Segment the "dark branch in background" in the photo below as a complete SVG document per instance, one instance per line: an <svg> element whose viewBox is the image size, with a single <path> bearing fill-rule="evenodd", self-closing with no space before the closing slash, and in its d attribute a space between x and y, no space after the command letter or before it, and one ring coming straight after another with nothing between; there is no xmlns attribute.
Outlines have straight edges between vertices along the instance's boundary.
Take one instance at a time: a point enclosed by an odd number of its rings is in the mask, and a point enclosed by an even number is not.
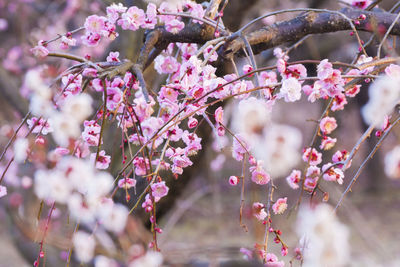
<svg viewBox="0 0 400 267"><path fill-rule="evenodd" d="M288 42L295 42L308 35L335 32L340 31L351 30L351 26L346 18L337 14L326 12L316 12L310 11L290 20L282 22L256 30L246 35L248 41L251 45L255 54L259 53L267 49L275 47ZM395 20L397 15L386 12L374 11L365 11L357 9L347 8L343 8L340 12L349 18L354 21L358 20L360 21L359 25L355 24L357 30L362 31L374 32L378 27L388 29ZM225 58L229 58L238 53L244 45L243 39L237 38L224 46L219 50L219 54ZM400 35L400 24L396 23L391 32L392 35ZM362 13L366 16L366 20L359 20Z"/></svg>
<svg viewBox="0 0 400 267"><path fill-rule="evenodd" d="M388 29L396 19L396 14L393 14L379 10L368 11L350 8L345 8L339 11L345 16L342 16L337 13L323 12L316 12L312 11L303 13L295 18L272 25L264 27L242 35L247 39L253 50L255 55L267 49L272 48L290 42L296 42L308 35L315 34L329 33L333 32L351 30L351 25L346 17L354 21L358 20L360 23L355 25L356 29L360 31L376 32L377 29ZM148 32L145 39L145 43L138 60L137 63L144 70L150 65L152 60L164 49L171 43L181 42L184 43L194 43L203 44L210 40L214 39L214 28L205 24L189 23L182 31L177 34L173 34L160 27ZM245 45L242 38L237 38L234 33L230 38L232 39L224 45L218 50L218 54L224 59L228 59L236 54L241 55L241 50ZM395 23L391 33L393 35L400 35L400 23ZM364 21L359 19L362 14L367 17Z"/></svg>

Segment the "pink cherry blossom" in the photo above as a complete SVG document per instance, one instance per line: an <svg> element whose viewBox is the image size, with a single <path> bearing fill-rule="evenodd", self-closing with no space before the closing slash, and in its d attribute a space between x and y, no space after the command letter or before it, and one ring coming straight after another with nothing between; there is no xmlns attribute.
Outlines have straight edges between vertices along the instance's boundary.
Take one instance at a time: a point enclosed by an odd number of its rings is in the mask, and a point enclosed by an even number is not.
<svg viewBox="0 0 400 267"><path fill-rule="evenodd" d="M319 167L315 166L309 166L307 169L306 174L306 178L318 178L320 174L321 171Z"/></svg>
<svg viewBox="0 0 400 267"><path fill-rule="evenodd" d="M145 14L143 10L135 6L131 6L125 13L123 13L117 23L125 30L130 30L135 31L137 30L144 24L145 20Z"/></svg>
<svg viewBox="0 0 400 267"><path fill-rule="evenodd" d="M149 194L146 194L144 202L142 203L142 207L145 211L146 212L151 212L153 208L153 203Z"/></svg>
<svg viewBox="0 0 400 267"><path fill-rule="evenodd" d="M176 19L174 19L166 23L165 27L167 31L172 33L175 34L179 33L185 26L185 24L183 22Z"/></svg>
<svg viewBox="0 0 400 267"><path fill-rule="evenodd" d="M335 130L337 126L336 119L333 117L325 116L320 122L320 128L323 134L328 135L334 130Z"/></svg>
<svg viewBox="0 0 400 267"><path fill-rule="evenodd" d="M113 111L119 106L122 101L123 96L123 92L117 87L111 87L107 88L107 108L112 111Z"/></svg>
<svg viewBox="0 0 400 267"><path fill-rule="evenodd" d="M64 36L61 37L61 39L60 48L65 50L69 48L71 46L76 46L76 42L78 41L70 36L68 37L64 35Z"/></svg>
<svg viewBox="0 0 400 267"><path fill-rule="evenodd" d="M284 267L284 262L282 261L278 261L278 257L275 254L271 253L267 253L265 259L266 263L265 264L266 267Z"/></svg>
<svg viewBox="0 0 400 267"><path fill-rule="evenodd" d="M147 7L146 14L146 18L142 27L148 29L154 29L154 28L157 23L157 8L155 4L151 3L149 3Z"/></svg>
<svg viewBox="0 0 400 267"><path fill-rule="evenodd" d="M42 44L38 44L38 45L31 49L30 50L31 53L36 57L42 59L46 57L49 53L48 49L44 46ZM38 42L41 43L41 41Z"/></svg>
<svg viewBox="0 0 400 267"><path fill-rule="evenodd" d="M165 181L160 181L162 182L155 183L151 185L152 195L154 197L159 199L167 195L169 190L169 188L165 185Z"/></svg>
<svg viewBox="0 0 400 267"><path fill-rule="evenodd" d="M246 74L252 71L253 71L253 67L251 65L247 64L245 65L244 65L242 69L243 69L243 73ZM249 77L251 77L250 75Z"/></svg>
<svg viewBox="0 0 400 267"><path fill-rule="evenodd" d="M99 153L96 163L96 168L99 169L106 169L108 168L111 161L111 156L104 154L107 153L103 150L102 149ZM96 158L96 153L92 153L90 157L91 161L93 161L94 162Z"/></svg>
<svg viewBox="0 0 400 267"><path fill-rule="evenodd" d="M92 47L97 46L101 38L101 35L97 33L87 32L85 35L81 36L82 43L86 45L87 46Z"/></svg>
<svg viewBox="0 0 400 267"><path fill-rule="evenodd" d="M233 139L233 143L232 154L233 158L239 161L243 160L243 156L248 152L249 148L249 147L243 136L239 134L237 134Z"/></svg>
<svg viewBox="0 0 400 267"><path fill-rule="evenodd" d="M319 152L314 148L309 148L305 149L303 154L302 157L303 161L308 162L309 162L310 165L314 166L320 164L322 161L322 154Z"/></svg>
<svg viewBox="0 0 400 267"><path fill-rule="evenodd" d="M268 183L270 181L270 177L268 173L266 172L262 166L263 162L262 161L258 161L256 166L249 167L252 174L251 178L253 182L260 185L264 185Z"/></svg>
<svg viewBox="0 0 400 267"><path fill-rule="evenodd" d="M127 7L123 6L122 3L119 3L117 4L114 3L112 4L106 8L107 16L109 20L110 21L114 23L117 21L120 16L120 13L124 13L127 9Z"/></svg>
<svg viewBox="0 0 400 267"><path fill-rule="evenodd" d="M187 156L195 155L202 147L201 144L201 138L200 138L194 133L190 133L189 131L185 130L182 135L182 139L187 146L185 148L185 152Z"/></svg>
<svg viewBox="0 0 400 267"><path fill-rule="evenodd" d="M385 68L385 73L389 76L393 78L400 78L400 67L399 65L391 64L389 66Z"/></svg>
<svg viewBox="0 0 400 267"><path fill-rule="evenodd" d="M99 141L99 137L101 128L99 124L96 121L92 120L90 121L85 121L84 124L84 130L82 134L82 137L83 139L88 145L93 146L97 146Z"/></svg>
<svg viewBox="0 0 400 267"><path fill-rule="evenodd" d="M297 79L291 77L287 79L283 80L281 89L279 95L284 98L285 102L294 102L300 99L301 97L301 85Z"/></svg>
<svg viewBox="0 0 400 267"><path fill-rule="evenodd" d="M85 77L92 78L96 78L97 76L97 69L93 68L85 68L82 73L82 76Z"/></svg>
<svg viewBox="0 0 400 267"><path fill-rule="evenodd" d="M339 183L337 184L342 184L343 182L344 175L342 170L338 168L332 167L331 168L332 164L330 163L326 163L328 164L323 165L322 170L324 173L322 177L324 180L329 181L335 181Z"/></svg>
<svg viewBox="0 0 400 267"><path fill-rule="evenodd" d="M108 62L120 62L119 57L119 53L118 51L114 52L111 51L107 57L106 60Z"/></svg>
<svg viewBox="0 0 400 267"><path fill-rule="evenodd" d="M298 189L299 187L299 183L301 179L301 171L297 170L293 170L289 176L285 178L289 186L293 189Z"/></svg>
<svg viewBox="0 0 400 267"><path fill-rule="evenodd" d="M286 210L288 205L287 204L287 197L283 198L280 198L273 204L272 209L275 214L281 214Z"/></svg>
<svg viewBox="0 0 400 267"><path fill-rule="evenodd" d="M338 94L334 96L334 100L331 109L333 111L343 110L345 105L348 103L346 97L346 95L342 93L338 93Z"/></svg>
<svg viewBox="0 0 400 267"><path fill-rule="evenodd" d="M102 34L105 29L105 25L106 19L105 17L94 15L90 15L92 16L87 17L85 21L84 25L86 32L89 32L95 34Z"/></svg>
<svg viewBox="0 0 400 267"><path fill-rule="evenodd" d="M258 202L254 202L252 206L253 215L258 219L256 220L260 220L260 221L264 220L267 216L268 215L264 208L265 207L262 203Z"/></svg>
<svg viewBox="0 0 400 267"><path fill-rule="evenodd" d="M171 56L168 56L158 55L154 61L155 63L154 67L157 71L159 74L168 73L166 74L171 74L178 71L180 66L176 59L175 58Z"/></svg>
<svg viewBox="0 0 400 267"><path fill-rule="evenodd" d="M372 2L372 0L347 0L345 1L355 7L362 9L364 9L368 7Z"/></svg>
<svg viewBox="0 0 400 267"><path fill-rule="evenodd" d="M207 59L208 57L208 62L213 62L217 60L218 59L218 55L216 51L213 51L213 48L215 48L211 45L209 46L205 49L203 53L204 55L204 59ZM211 53L212 51L212 55Z"/></svg>
<svg viewBox="0 0 400 267"><path fill-rule="evenodd" d="M1 198L7 195L7 188L5 186L1 186L0 184L0 198Z"/></svg>
<svg viewBox="0 0 400 267"><path fill-rule="evenodd" d="M229 179L229 184L233 186L237 185L239 181L239 178L236 176L230 176Z"/></svg>
<svg viewBox="0 0 400 267"><path fill-rule="evenodd" d="M310 192L312 192L315 188L319 179L317 178L306 178L304 182L304 189L305 189Z"/></svg>
<svg viewBox="0 0 400 267"><path fill-rule="evenodd" d="M145 159L142 157L136 157L132 162L135 167L135 174L139 176L143 176L146 175L148 166L149 166L149 161L147 158Z"/></svg>
<svg viewBox="0 0 400 267"><path fill-rule="evenodd" d="M288 65L284 73L282 73L283 78L286 79L290 78L291 77L298 79L299 78L303 78L307 77L307 71L303 64L297 64L293 65Z"/></svg>
<svg viewBox="0 0 400 267"><path fill-rule="evenodd" d="M188 121L188 127L191 129L195 128L198 124L198 120L196 118L192 117L190 117Z"/></svg>
<svg viewBox="0 0 400 267"><path fill-rule="evenodd" d="M53 128L52 128L50 123L48 120L44 120L43 118L38 119L37 117L32 117L32 118L27 120L28 127L31 129L33 128L32 133L39 133L39 132L44 135L46 135L49 133L53 132Z"/></svg>
<svg viewBox="0 0 400 267"><path fill-rule="evenodd" d="M327 79L332 76L333 72L333 67L331 63L327 61L329 60L328 59L323 59L317 67L317 75L319 79L323 80Z"/></svg>
<svg viewBox="0 0 400 267"><path fill-rule="evenodd" d="M214 115L215 119L216 122L221 124L225 123L223 121L223 115L224 111L222 107L220 107L222 106L218 107L215 111Z"/></svg>
<svg viewBox="0 0 400 267"><path fill-rule="evenodd" d="M323 150L329 150L334 147L337 141L337 139L336 138L332 138L327 136L324 136L322 139L321 144L319 148Z"/></svg>

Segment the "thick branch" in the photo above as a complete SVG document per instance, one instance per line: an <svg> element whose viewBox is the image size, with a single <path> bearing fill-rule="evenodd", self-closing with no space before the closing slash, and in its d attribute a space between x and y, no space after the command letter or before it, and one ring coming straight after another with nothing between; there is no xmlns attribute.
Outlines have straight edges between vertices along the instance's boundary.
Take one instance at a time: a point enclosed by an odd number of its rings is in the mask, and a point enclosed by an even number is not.
<svg viewBox="0 0 400 267"><path fill-rule="evenodd" d="M252 46L254 53L259 53L264 50L278 46L287 42L295 42L307 35L314 34L327 33L340 31L351 30L351 25L345 17L338 14L326 12L315 12L311 11L303 14L293 19L262 28L245 35L248 41ZM349 8L345 8L339 11L352 20L358 20L361 22L355 25L357 30L372 32L383 28L388 29L395 20L397 15L391 13L375 11L367 11ZM219 54L225 58L229 58L240 51L245 44L241 38L235 38L220 49ZM391 32L392 35L400 35L400 24L396 23ZM363 13L367 18L364 20L359 20L359 18Z"/></svg>

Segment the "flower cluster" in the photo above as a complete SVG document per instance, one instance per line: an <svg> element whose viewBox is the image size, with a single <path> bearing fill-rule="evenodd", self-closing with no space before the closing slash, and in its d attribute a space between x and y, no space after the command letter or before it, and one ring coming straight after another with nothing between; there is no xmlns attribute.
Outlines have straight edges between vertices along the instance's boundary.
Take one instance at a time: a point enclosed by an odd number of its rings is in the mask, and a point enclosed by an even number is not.
<svg viewBox="0 0 400 267"><path fill-rule="evenodd" d="M34 188L35 192L38 197L47 201L54 201L68 206L70 213L76 220L93 227L97 221L108 230L116 232L121 232L124 228L128 213L127 209L122 204L116 204L108 197L113 185L113 178L109 173L96 171L91 163L84 160L69 156L65 156L51 169L40 169L35 172L34 179Z"/></svg>

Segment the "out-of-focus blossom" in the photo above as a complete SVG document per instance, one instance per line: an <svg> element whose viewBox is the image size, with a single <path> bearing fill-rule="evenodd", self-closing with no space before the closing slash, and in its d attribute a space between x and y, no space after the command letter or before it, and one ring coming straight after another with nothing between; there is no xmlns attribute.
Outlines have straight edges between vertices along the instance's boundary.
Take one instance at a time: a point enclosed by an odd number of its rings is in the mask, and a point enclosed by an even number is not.
<svg viewBox="0 0 400 267"><path fill-rule="evenodd" d="M249 97L251 98L241 100L237 106L234 113L232 120L232 126L234 131L242 134L251 142L251 146L254 142L258 142L254 138L255 136L259 136L263 134L265 128L267 128L271 120L271 109L267 106L266 101L262 99L258 99L254 97ZM218 113L219 117L223 114ZM216 113L217 116L217 110Z"/></svg>
<svg viewBox="0 0 400 267"><path fill-rule="evenodd" d="M74 234L73 238L74 250L76 257L79 261L87 263L88 262L93 258L96 242L93 236L86 233L82 231L78 231Z"/></svg>
<svg viewBox="0 0 400 267"><path fill-rule="evenodd" d="M0 184L0 198L1 198L7 195L7 188L5 186L1 186Z"/></svg>
<svg viewBox="0 0 400 267"><path fill-rule="evenodd" d="M145 255L139 258L135 259L131 262L130 261L129 267L156 267L161 266L162 262L163 262L163 258L161 253L157 252L148 251Z"/></svg>
<svg viewBox="0 0 400 267"><path fill-rule="evenodd" d="M28 139L24 138L17 138L14 143L14 157L15 161L19 163L23 163L26 159L28 155L29 143Z"/></svg>
<svg viewBox="0 0 400 267"><path fill-rule="evenodd" d="M396 147L386 154L385 158L384 159L384 169L385 173L389 178L394 179L400 179L400 146L396 146Z"/></svg>
<svg viewBox="0 0 400 267"><path fill-rule="evenodd" d="M301 208L299 214L299 220L296 229L298 235L302 237L300 244L303 248L304 262L303 266L309 267L314 266L346 266L350 259L350 254L351 248L349 244L349 229L337 219L331 207L326 204L320 204L314 208L304 207Z"/></svg>
<svg viewBox="0 0 400 267"><path fill-rule="evenodd" d="M271 253L267 253L265 256L265 262L266 260L265 266L268 267L284 267L284 263L283 261L279 261L277 256L275 254Z"/></svg>
<svg viewBox="0 0 400 267"><path fill-rule="evenodd" d="M256 158L264 161L266 171L274 178L288 174L289 170L295 167L300 160L301 156L299 152L302 142L302 133L296 128L288 125L270 124L261 138L253 141L258 141L254 145L252 151Z"/></svg>
<svg viewBox="0 0 400 267"><path fill-rule="evenodd" d="M370 85L368 93L369 93L369 100L366 105L362 107L361 112L365 122L369 125L373 125L378 126L383 123L385 116L391 113L396 104L400 101L400 77L394 76L385 75L375 80L375 82Z"/></svg>

